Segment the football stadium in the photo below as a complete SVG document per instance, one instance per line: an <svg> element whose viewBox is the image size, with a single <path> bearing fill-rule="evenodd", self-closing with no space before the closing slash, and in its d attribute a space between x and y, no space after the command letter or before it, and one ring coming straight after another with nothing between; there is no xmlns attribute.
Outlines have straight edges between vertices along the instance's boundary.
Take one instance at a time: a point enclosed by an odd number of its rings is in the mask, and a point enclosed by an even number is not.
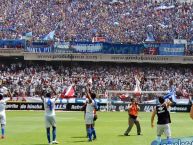
<svg viewBox="0 0 193 145"><path fill-rule="evenodd" d="M86 145L90 144L97 145L193 145L193 23L193 0L0 0L0 145L47 145L51 144L72 145Z"/></svg>

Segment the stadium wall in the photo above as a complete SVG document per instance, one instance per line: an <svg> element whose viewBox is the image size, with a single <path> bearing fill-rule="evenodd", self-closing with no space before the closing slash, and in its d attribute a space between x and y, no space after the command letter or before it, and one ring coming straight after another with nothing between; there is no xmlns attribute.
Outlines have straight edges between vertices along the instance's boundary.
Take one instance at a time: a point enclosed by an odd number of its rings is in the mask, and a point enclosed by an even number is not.
<svg viewBox="0 0 193 145"><path fill-rule="evenodd" d="M193 64L193 56L168 56L150 55L132 55L128 54L123 55L119 54L83 54L79 53L73 54L75 53L69 54L62 54L50 53L46 54L28 53L24 53L24 60L37 60L56 61L84 61L103 62L123 62L128 63L132 62L143 63L168 63L187 64Z"/></svg>
<svg viewBox="0 0 193 145"><path fill-rule="evenodd" d="M101 42L95 42L97 43L89 42L53 42L41 41L28 43L22 40L0 40L0 56L5 57L11 57L13 56L18 57L22 57L26 60L55 61L81 61L104 62L123 62L130 63L128 62L147 63L166 63L189 64L193 64L193 44L189 44L188 47L184 44L156 43L132 44L113 43Z"/></svg>

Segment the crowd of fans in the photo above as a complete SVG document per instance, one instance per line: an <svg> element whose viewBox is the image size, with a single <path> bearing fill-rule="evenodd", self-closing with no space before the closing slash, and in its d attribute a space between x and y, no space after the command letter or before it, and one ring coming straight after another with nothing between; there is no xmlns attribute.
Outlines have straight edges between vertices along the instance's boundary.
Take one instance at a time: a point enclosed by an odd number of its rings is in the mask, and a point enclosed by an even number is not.
<svg viewBox="0 0 193 145"><path fill-rule="evenodd" d="M151 38L152 34L156 42L173 42L173 39L179 38L180 39L185 39L191 42L193 35L193 21L192 12L193 14L192 4L188 3L181 3L176 0L166 0L162 1L150 0L5 0L0 0L0 39L13 39L20 38L25 32L33 32L33 39L40 39L41 36L47 34L51 31L55 30L55 40L72 40L91 41L94 36L101 36L106 38L106 41L115 42L119 42L140 43L146 40L148 33Z"/></svg>
<svg viewBox="0 0 193 145"><path fill-rule="evenodd" d="M114 64L90 63L62 63L61 64L55 63L40 63L28 64L30 63L23 64L21 63L3 64L0 65L0 78L1 84L9 89L14 97L35 97L39 95L38 93L46 86L51 85L53 86L57 93L62 93L68 87L73 84L75 89L75 95L80 98L85 96L85 86L92 82L92 89L98 94L102 97L105 97L105 90L129 90L133 91L135 88L135 76L137 75L141 83L140 86L143 91L164 91L169 89L169 80L173 79L176 86L178 90L186 91L187 92L193 89L193 67L191 66L159 65L141 64Z"/></svg>

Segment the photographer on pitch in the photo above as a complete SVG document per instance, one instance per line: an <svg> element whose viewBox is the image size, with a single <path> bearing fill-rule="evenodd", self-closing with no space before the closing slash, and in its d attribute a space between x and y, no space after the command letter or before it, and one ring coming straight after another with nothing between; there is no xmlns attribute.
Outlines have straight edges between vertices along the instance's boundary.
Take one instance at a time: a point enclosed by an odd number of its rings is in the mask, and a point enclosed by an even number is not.
<svg viewBox="0 0 193 145"><path fill-rule="evenodd" d="M130 132L134 124L136 125L137 131L137 135L141 135L141 128L138 118L138 112L140 109L139 105L138 104L134 98L131 99L131 104L128 105L128 114L129 116L128 121L128 125L129 125L127 129L124 134L125 136L129 136L128 135Z"/></svg>

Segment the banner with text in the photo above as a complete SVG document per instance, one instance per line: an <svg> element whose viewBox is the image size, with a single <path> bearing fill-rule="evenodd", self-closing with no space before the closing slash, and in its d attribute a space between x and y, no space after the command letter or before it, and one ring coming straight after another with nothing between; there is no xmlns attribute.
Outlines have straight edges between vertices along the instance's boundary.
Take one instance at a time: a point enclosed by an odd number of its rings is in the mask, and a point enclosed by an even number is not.
<svg viewBox="0 0 193 145"><path fill-rule="evenodd" d="M73 49L71 49L71 45L70 42L55 42L54 47L54 52L57 53L73 53Z"/></svg>
<svg viewBox="0 0 193 145"><path fill-rule="evenodd" d="M24 50L28 52L39 53L49 53L54 52L54 49L52 48L54 48L52 43L50 43L47 41L36 41L38 42L35 41L31 43L28 43L26 49Z"/></svg>
<svg viewBox="0 0 193 145"><path fill-rule="evenodd" d="M36 53L49 53L53 52L53 48L51 47L46 47L40 48L36 47L38 48L32 47L28 47L27 46L26 51Z"/></svg>
<svg viewBox="0 0 193 145"><path fill-rule="evenodd" d="M185 45L183 44L160 44L159 51L159 55L172 55L183 56L184 54L185 49Z"/></svg>
<svg viewBox="0 0 193 145"><path fill-rule="evenodd" d="M111 54L139 54L142 52L143 52L144 45L140 44L128 44L114 43L96 42L92 43L94 42L56 42L54 46L55 47L55 51L53 52L60 53L70 53L68 52L75 53L94 53Z"/></svg>
<svg viewBox="0 0 193 145"><path fill-rule="evenodd" d="M75 53L67 54L66 53L62 54L49 54L43 53L45 54L31 53L24 53L24 60L37 60L56 61L91 61L96 62L94 61L103 62L126 62L147 63L174 63L189 64L193 64L193 56L167 56L149 55L130 55L112 54L86 54L88 53L82 54L78 53L80 54Z"/></svg>
<svg viewBox="0 0 193 145"><path fill-rule="evenodd" d="M6 106L6 109L9 110L44 110L43 103L34 103L16 102L8 102ZM108 109L106 103L99 103L99 110L102 111L108 111L106 110L113 111L127 111L128 104L126 103L114 103L108 106ZM80 111L83 105L83 103L56 103L55 109L57 110L70 111ZM171 109L172 112L189 112L191 106L189 105L175 105L177 106L172 106ZM140 108L140 111L147 112L152 112L154 107L157 105L151 104L139 104Z"/></svg>
<svg viewBox="0 0 193 145"><path fill-rule="evenodd" d="M102 53L103 45L103 43L97 42L94 43L90 42L71 42L70 48L71 50L72 48L73 52L78 53Z"/></svg>

